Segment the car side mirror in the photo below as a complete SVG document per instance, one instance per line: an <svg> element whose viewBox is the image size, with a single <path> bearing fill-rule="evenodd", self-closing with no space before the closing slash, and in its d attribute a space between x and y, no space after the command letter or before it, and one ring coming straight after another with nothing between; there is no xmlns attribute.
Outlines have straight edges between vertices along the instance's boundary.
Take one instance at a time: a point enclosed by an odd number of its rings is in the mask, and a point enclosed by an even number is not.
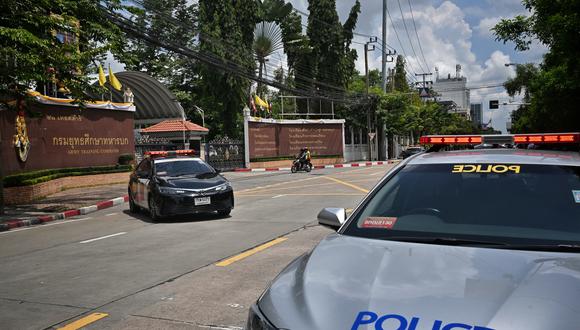
<svg viewBox="0 0 580 330"><path fill-rule="evenodd" d="M320 211L317 217L319 224L324 226L329 227L335 230L338 230L342 224L346 221L346 210L343 208L325 208Z"/></svg>

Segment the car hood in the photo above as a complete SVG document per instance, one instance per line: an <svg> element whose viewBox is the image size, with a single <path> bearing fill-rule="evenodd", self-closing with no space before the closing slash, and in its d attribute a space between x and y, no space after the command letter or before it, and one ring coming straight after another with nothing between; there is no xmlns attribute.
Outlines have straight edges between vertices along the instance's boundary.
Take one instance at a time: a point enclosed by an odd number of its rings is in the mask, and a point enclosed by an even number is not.
<svg viewBox="0 0 580 330"><path fill-rule="evenodd" d="M170 177L160 177L158 178L160 186L187 189L205 189L220 185L228 181L220 175L213 174L211 175L203 175L198 177L194 176Z"/></svg>
<svg viewBox="0 0 580 330"><path fill-rule="evenodd" d="M577 329L580 321L580 255L571 253L537 252L422 244L368 239L331 234L319 243L313 251L293 261L275 280L259 301L259 308L276 327L287 329L376 329L429 330L487 329L504 330Z"/></svg>

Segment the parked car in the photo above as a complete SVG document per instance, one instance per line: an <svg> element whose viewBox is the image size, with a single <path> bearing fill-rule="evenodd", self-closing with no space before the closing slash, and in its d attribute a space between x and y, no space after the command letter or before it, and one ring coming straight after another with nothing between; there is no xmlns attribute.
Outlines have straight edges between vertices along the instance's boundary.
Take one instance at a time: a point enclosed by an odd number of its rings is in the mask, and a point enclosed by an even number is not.
<svg viewBox="0 0 580 330"><path fill-rule="evenodd" d="M403 151L401 153L399 157L405 159L413 155L424 151L424 149L420 146L411 146L409 147Z"/></svg>
<svg viewBox="0 0 580 330"><path fill-rule="evenodd" d="M432 136L421 140L434 147L426 152L403 161L376 185L349 217L343 208L326 208L318 214L319 224L338 230L325 238L311 251L291 262L276 278L250 309L246 330L301 329L315 330L338 329L367 330L373 329L494 330L512 330L579 329L580 315L577 309L580 286L580 138L580 133L566 134L524 135L506 136L514 142L558 144L565 141L576 146L576 151L493 149L442 151L442 146L486 143L485 136L470 137Z"/></svg>

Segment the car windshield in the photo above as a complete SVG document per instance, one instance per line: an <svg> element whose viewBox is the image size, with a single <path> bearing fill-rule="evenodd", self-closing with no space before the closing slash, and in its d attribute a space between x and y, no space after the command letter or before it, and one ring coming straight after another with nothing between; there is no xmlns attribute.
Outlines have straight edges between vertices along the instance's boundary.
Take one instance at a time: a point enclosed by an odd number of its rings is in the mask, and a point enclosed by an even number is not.
<svg viewBox="0 0 580 330"><path fill-rule="evenodd" d="M432 238L439 237L487 241L505 244L580 244L580 167L562 166L494 164L436 164L432 165L407 165L380 188L354 217L343 234L372 238L411 237Z"/></svg>
<svg viewBox="0 0 580 330"><path fill-rule="evenodd" d="M189 160L179 159L174 160L169 161L165 160L155 163L155 171L158 176L178 176L195 175L199 175L209 173L215 173L215 171L207 164L200 160L193 159Z"/></svg>

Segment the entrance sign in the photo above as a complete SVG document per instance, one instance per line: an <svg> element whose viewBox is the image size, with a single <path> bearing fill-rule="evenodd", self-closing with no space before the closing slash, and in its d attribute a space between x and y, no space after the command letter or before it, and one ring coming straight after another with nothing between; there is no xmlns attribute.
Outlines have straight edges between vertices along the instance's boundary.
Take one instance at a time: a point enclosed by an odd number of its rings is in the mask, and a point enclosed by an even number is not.
<svg viewBox="0 0 580 330"><path fill-rule="evenodd" d="M343 141L343 132L344 120L284 120L261 119L248 121L248 135L249 155L250 159L264 158L287 157L294 156L299 153L301 148L308 147L314 156L319 155L330 155L342 157L344 148Z"/></svg>
<svg viewBox="0 0 580 330"><path fill-rule="evenodd" d="M3 168L7 176L14 173L43 169L116 165L121 154L134 154L134 139L133 128L134 106L124 110L112 109L94 108L88 105L83 109L77 106L65 105L29 103L27 113L9 109L0 110L0 127ZM28 148L25 158L22 152L23 148Z"/></svg>

